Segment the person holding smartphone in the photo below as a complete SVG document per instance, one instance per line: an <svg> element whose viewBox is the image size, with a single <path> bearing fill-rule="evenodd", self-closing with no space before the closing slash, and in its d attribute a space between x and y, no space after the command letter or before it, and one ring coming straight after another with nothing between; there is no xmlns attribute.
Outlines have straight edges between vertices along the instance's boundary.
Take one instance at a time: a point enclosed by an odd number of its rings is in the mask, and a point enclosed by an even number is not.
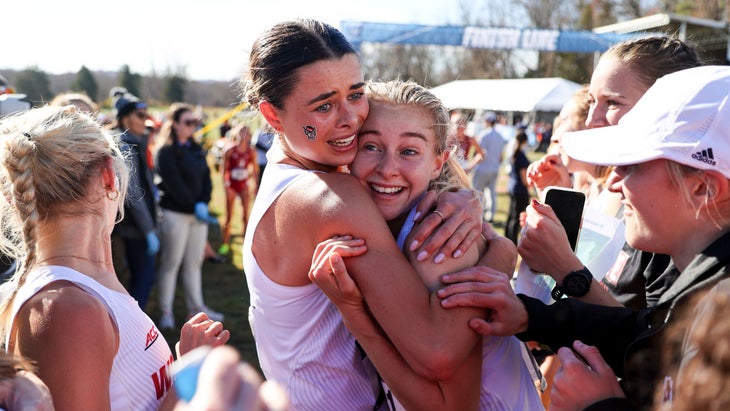
<svg viewBox="0 0 730 411"><path fill-rule="evenodd" d="M561 133L556 132L553 141L559 156L548 156L528 171L528 179L539 189L548 185L568 186L571 182L568 172L585 171L575 175L574 183L589 180L586 216L589 223L593 222L597 233L611 239L604 241L594 241L578 247L579 257L603 285L582 298L591 302L602 302L609 305L621 304L628 307L639 309L654 305L673 279L665 276L669 259L666 255L641 252L625 243L620 201L615 194L607 190L606 179L610 170L603 165L587 163L571 158L561 147ZM602 55L594 71L584 100L585 126L590 129L614 125L632 108L643 94L658 78L673 72L702 65L697 51L691 44L670 36L660 35L627 40L614 45ZM571 249L559 247L538 228L542 215L529 206L526 213L533 218L524 231L532 231L529 243L523 243L519 253L531 268L548 253L564 259L570 257ZM553 276L562 274L546 272ZM600 240L599 235L591 238Z"/></svg>
<svg viewBox="0 0 730 411"><path fill-rule="evenodd" d="M584 161L616 166L607 183L608 189L621 195L625 205L626 239L631 246L644 251L670 255L673 262L666 272L675 279L653 307L642 310L588 304L569 297L549 306L524 295L516 296L506 278L487 274L470 275L463 273L446 275L441 279L451 285L439 291L443 307L476 306L492 309L488 317L471 319L473 329L485 335L517 335L521 339L541 341L555 349L574 346L583 357L590 357L588 366L572 361L573 353L562 350L561 360L570 359L570 368L563 367L566 378L556 376L553 400L571 407L554 409L582 409L601 400L608 409L615 403L628 401L632 406L651 406L657 382L675 377L659 375L659 348L665 327L673 322L675 310L683 300L730 275L730 163L730 123L730 66L706 66L684 70L665 76L653 85L618 125L566 134L563 145L570 156ZM566 260L547 255L539 268L562 274L557 280L564 292L572 297L581 297L597 288L590 274L575 256ZM568 245L565 234L551 209L537 201L531 205L546 217L542 222L553 241ZM597 346L598 352L579 343L575 340ZM620 388L616 376L622 378Z"/></svg>

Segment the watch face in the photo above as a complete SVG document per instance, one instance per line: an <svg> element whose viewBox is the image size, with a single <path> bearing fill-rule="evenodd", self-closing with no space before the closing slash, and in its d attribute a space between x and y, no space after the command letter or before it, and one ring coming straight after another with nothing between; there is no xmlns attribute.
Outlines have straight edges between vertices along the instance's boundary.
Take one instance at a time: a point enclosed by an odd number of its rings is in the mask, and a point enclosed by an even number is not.
<svg viewBox="0 0 730 411"><path fill-rule="evenodd" d="M579 297L584 295L588 292L590 288L591 278L590 274L586 273L582 270L571 272L564 280L564 287L568 295L573 296Z"/></svg>

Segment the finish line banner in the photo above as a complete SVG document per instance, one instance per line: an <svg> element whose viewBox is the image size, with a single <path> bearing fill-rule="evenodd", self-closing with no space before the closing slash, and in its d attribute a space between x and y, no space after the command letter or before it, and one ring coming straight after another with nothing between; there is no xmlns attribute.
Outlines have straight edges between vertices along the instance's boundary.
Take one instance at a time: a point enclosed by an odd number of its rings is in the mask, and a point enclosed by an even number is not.
<svg viewBox="0 0 730 411"><path fill-rule="evenodd" d="M342 21L341 30L351 43L359 49L362 42L421 45L457 46L471 48L514 50L528 50L584 53L603 52L616 43L637 35L621 35L612 33L598 34L588 31L570 31L543 29L493 28L469 26L440 26Z"/></svg>

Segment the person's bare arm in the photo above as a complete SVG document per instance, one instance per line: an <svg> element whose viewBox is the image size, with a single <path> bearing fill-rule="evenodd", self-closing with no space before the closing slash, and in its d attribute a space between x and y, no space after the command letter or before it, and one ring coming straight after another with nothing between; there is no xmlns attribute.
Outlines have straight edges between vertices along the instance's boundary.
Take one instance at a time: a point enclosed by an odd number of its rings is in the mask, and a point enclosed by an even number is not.
<svg viewBox="0 0 730 411"><path fill-rule="evenodd" d="M230 158L232 154L232 147L228 147L230 148L225 149L223 156L223 162L221 166L221 176L223 181L224 187L228 187L230 183L230 173L228 170L228 163L230 162Z"/></svg>
<svg viewBox="0 0 730 411"><path fill-rule="evenodd" d="M355 337L377 369L380 375L394 393L399 402L408 409L427 409L454 410L475 409L479 401L481 365L481 345L476 346L453 377L442 381L433 380L420 375L411 368L369 313L357 286L348 273L342 257L350 257L366 252L361 240L349 240L350 237L340 237L320 243L314 256L309 278L321 278L317 283L329 298L335 303L343 317L345 325Z"/></svg>
<svg viewBox="0 0 730 411"><path fill-rule="evenodd" d="M346 263L348 271L363 294L369 310L412 369L428 378L443 380L452 377L482 338L467 327L468 318L485 315L486 310L468 308L448 311L441 307L438 297L427 289L416 272L399 250L380 213L360 185L350 176L330 173L322 175L324 186L313 185L306 190L296 190L306 198L298 198L312 207L299 206L308 213L297 217L297 221L309 221L311 227L319 228L311 235L310 262L313 249L318 243L339 234L348 234L365 240L368 250L364 255L347 259ZM408 314L403 314L406 306Z"/></svg>
<svg viewBox="0 0 730 411"><path fill-rule="evenodd" d="M72 286L58 287L51 287L38 293L22 307L16 318L17 329L15 344L15 352L37 363L39 376L50 390L56 410L110 410L109 384L113 360L118 348L118 337L108 313L102 303L82 290Z"/></svg>

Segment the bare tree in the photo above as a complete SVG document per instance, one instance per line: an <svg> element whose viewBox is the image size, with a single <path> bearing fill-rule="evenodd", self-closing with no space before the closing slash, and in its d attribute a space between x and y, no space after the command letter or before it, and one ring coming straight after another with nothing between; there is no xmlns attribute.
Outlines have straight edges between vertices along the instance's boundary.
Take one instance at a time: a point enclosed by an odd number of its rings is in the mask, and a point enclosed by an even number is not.
<svg viewBox="0 0 730 411"><path fill-rule="evenodd" d="M529 21L529 26L542 29L550 29L557 28L565 24L567 20L563 7L572 3L559 0L522 0L518 3L524 8Z"/></svg>
<svg viewBox="0 0 730 411"><path fill-rule="evenodd" d="M720 0L696 0L692 2L693 4L692 16L696 17L720 21L725 20L725 13L726 1Z"/></svg>
<svg viewBox="0 0 730 411"><path fill-rule="evenodd" d="M512 78L518 76L512 50L496 50L465 48L457 48L450 55L451 59L447 64L452 77L450 80L461 79L500 78ZM481 1L473 1L461 0L459 4L460 16L460 24L467 26L494 27L515 27L514 16L519 15L519 10L514 10L507 2Z"/></svg>
<svg viewBox="0 0 730 411"><path fill-rule="evenodd" d="M367 78L379 80L389 80L393 79L412 80L427 86L439 84L440 76L434 67L437 63L434 56L439 55L434 51L437 47L427 46L380 44L370 44L362 46L361 59L364 73Z"/></svg>

